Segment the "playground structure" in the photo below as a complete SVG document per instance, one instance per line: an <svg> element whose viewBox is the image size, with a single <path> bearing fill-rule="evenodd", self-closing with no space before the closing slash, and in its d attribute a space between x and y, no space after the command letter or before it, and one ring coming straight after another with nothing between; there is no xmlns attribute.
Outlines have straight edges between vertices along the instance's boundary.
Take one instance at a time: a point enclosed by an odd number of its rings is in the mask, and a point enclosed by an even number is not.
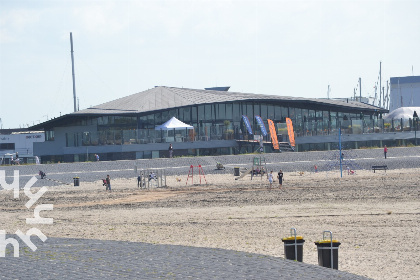
<svg viewBox="0 0 420 280"><path fill-rule="evenodd" d="M337 150L331 151L331 154L328 159L327 163L325 167L326 171L330 171L334 170L339 169L341 173L342 178L343 168L345 171L348 175L352 175L356 174L356 170L360 170L361 168L358 163L357 158L351 149L345 149L347 146L342 144L342 138L340 133L338 140L337 146Z"/></svg>
<svg viewBox="0 0 420 280"><path fill-rule="evenodd" d="M251 180L252 180L254 176L260 176L262 181L263 176L267 173L266 162L265 158L262 158L261 156L259 157L254 157L253 159L253 163L251 168L246 170L246 171L239 176L240 177L235 178L235 180L238 180L246 176L246 175L251 174Z"/></svg>
<svg viewBox="0 0 420 280"><path fill-rule="evenodd" d="M138 169L138 167L136 163L134 167L134 172L137 178L137 176L141 175L140 186L140 188L150 189L151 188L160 188L167 187L166 180L166 173L164 169Z"/></svg>
<svg viewBox="0 0 420 280"><path fill-rule="evenodd" d="M198 168L198 171L200 183L201 185L201 177L202 175L207 185L207 182L205 176L204 171L201 165L195 166L191 165L189 171L188 176L186 181L186 185L188 184L188 180L191 178L191 183L194 184L194 167Z"/></svg>

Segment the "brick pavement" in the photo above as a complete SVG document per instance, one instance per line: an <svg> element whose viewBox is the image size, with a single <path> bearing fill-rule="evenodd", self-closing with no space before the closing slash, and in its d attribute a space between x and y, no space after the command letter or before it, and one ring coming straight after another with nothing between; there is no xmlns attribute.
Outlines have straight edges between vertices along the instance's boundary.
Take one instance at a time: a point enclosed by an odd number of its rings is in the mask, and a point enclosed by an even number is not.
<svg viewBox="0 0 420 280"><path fill-rule="evenodd" d="M0 279L277 279L367 279L367 278L341 271L269 256L228 250L170 245L161 245L132 242L58 238L48 238L44 244L37 238L33 236L32 240L39 248L34 252L21 245L19 258L13 258L12 247L8 245L5 259L0 257Z"/></svg>

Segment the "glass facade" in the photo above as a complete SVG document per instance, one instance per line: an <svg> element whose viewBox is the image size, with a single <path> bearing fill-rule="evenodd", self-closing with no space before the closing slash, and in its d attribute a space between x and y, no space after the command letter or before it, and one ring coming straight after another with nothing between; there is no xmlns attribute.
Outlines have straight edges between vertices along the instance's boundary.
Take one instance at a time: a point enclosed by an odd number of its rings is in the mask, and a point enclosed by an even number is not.
<svg viewBox="0 0 420 280"><path fill-rule="evenodd" d="M344 133L365 133L374 132L376 126L385 128L383 124L378 123L378 119L374 112L364 111L363 114L346 108L346 112L337 110L337 107L325 105L315 108L304 103L297 104L281 102L273 103L253 101L241 101L188 106L128 116L120 116L110 115L81 117L71 120L66 120L63 126L80 126L86 129L81 132L70 132L65 134L67 147L109 145L120 145L175 142L219 140L243 140L250 139L261 134L261 129L256 121L255 116L259 115L263 120L267 131L269 132L267 119L273 120L276 125L277 134L285 138L287 134L285 130L285 120L289 117L292 121L296 137L337 134L340 127ZM185 123L193 126L194 130L183 129L170 131L156 131L154 128L170 119L174 117ZM249 135L242 119L242 115L246 115L249 119L254 135ZM47 141L54 141L54 129L45 131ZM402 126L396 122L388 125L389 129ZM270 141L270 134L263 139Z"/></svg>

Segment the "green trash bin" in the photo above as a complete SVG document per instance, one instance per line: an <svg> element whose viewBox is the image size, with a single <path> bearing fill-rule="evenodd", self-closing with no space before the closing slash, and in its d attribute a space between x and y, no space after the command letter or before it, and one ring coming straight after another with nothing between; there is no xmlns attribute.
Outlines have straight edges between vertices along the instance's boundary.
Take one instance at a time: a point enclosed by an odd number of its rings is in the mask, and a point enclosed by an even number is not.
<svg viewBox="0 0 420 280"><path fill-rule="evenodd" d="M79 178L80 177L75 177L73 178L74 180L74 186L79 186L80 183Z"/></svg>
<svg viewBox="0 0 420 280"><path fill-rule="evenodd" d="M291 237L282 238L282 242L284 242L284 250L285 258L291 260L295 260L301 262L303 261L303 244L305 241L302 236L289 236Z"/></svg>
<svg viewBox="0 0 420 280"><path fill-rule="evenodd" d="M240 176L240 168L238 167L234 167L234 176Z"/></svg>
<svg viewBox="0 0 420 280"><path fill-rule="evenodd" d="M341 244L339 241L335 240L332 239L332 234L330 231L331 235L331 239L325 239L325 235L323 239L314 243L317 247L318 253L318 263L319 265L324 267L336 269L338 270L338 249Z"/></svg>

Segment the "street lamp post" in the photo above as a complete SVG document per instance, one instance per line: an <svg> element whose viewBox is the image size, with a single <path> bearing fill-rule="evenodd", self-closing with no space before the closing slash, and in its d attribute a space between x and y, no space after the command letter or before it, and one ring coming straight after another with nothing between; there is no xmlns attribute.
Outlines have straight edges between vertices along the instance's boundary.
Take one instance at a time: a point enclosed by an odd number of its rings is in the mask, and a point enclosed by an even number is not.
<svg viewBox="0 0 420 280"><path fill-rule="evenodd" d="M416 135L418 124L418 118L419 118L417 113L418 112L414 111L413 116L413 120L415 123L415 144L417 147L417 139Z"/></svg>

